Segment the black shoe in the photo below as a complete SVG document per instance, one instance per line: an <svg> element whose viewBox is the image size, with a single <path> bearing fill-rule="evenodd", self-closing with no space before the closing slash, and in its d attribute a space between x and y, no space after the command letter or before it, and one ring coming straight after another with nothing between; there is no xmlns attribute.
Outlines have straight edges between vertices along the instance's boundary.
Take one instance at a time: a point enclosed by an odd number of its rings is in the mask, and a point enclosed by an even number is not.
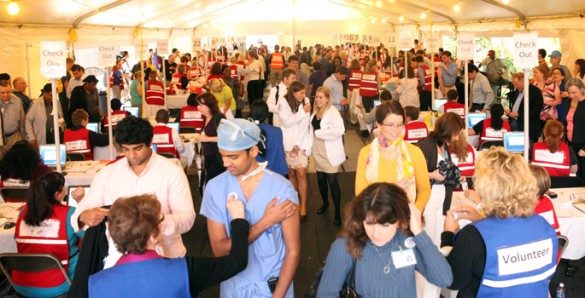
<svg viewBox="0 0 585 298"><path fill-rule="evenodd" d="M343 223L342 222L340 217L336 217L334 220L334 224L335 226L339 226Z"/></svg>
<svg viewBox="0 0 585 298"><path fill-rule="evenodd" d="M318 214L322 214L325 213L329 206L329 204L323 204L317 211L316 213Z"/></svg>

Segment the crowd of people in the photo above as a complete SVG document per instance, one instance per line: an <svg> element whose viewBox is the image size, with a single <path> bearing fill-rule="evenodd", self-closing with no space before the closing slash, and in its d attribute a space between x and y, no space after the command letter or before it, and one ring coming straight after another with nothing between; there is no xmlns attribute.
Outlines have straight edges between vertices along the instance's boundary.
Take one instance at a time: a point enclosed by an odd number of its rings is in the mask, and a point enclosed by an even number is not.
<svg viewBox="0 0 585 298"><path fill-rule="evenodd" d="M514 73L508 106L500 103L489 82L473 63L469 67L472 95L468 108L458 102L459 67L448 50L429 58L423 49L402 52L393 60L383 46L302 47L299 42L294 49L275 46L273 54L263 45L229 57L226 47L192 57L175 49L167 59L152 59L142 67L135 67L130 85L125 80L123 54L109 76L113 88L112 117L105 122L98 101L95 76L83 76L83 68L71 61L71 76L60 95L59 126L54 128L51 85L44 86L40 97L28 104L9 92L9 82L0 80L5 155L0 156L0 175L4 184L16 180L30 185L25 207L18 218L15 236L19 252L51 252L64 262L73 281L72 292L88 290L90 297L163 296L198 296L203 289L220 282L221 297L294 297L293 281L301 256L301 225L310 213L325 215L330 205L329 192L334 206L333 223L342 230L329 251L317 297L337 297L351 274L355 291L364 297L439 297L439 288L459 290L458 297L522 294L546 297L558 255L556 215L547 196L551 176L585 176L585 135L579 128L584 118L585 87L579 67L571 80L568 68L560 66L560 52L551 53L552 80L546 62L535 68L529 99L530 115L524 115L524 73ZM53 143L55 131L60 130L68 151L93 159L91 147L108 145L106 135L87 130L87 122L102 122L103 129L112 129L121 157L97 173L88 192L74 193L78 208L62 205L65 196L64 177L44 165L36 146ZM158 153L168 153L180 159L183 151L177 131L166 126L170 118L163 94L182 91L188 98L176 121L200 133L202 169L198 187L202 197L200 214L206 217L209 240L215 258L189 257L181 236L193 227L196 212L186 171ZM341 209L342 194L337 175L346 159L345 117L351 91L358 88L363 102L356 106L360 117L374 128L362 135L372 140L359 151L354 188L345 211ZM530 117L530 163L496 145L479 154L465 136L479 134L481 142L501 141L505 132L523 130L524 117ZM39 280L51 273L16 273L17 292L38 297L61 295L70 289L63 280L52 278L38 292ZM432 110L431 88L434 78L439 96L448 98L432 128L419 119L421 110ZM322 205L316 210L308 210L308 178L309 158L314 164ZM464 192L477 206L451 207L454 194L471 175L475 178L474 190ZM384 72L398 75L398 98L378 89ZM477 111L490 112L490 117L465 131L467 114ZM124 84L129 85L128 105L141 108L138 118L119 110L125 98ZM60 244L49 243L32 234L32 230L50 233ZM516 253L528 256L540 266L524 266L525 258L507 262ZM438 58L436 78L431 77L430 60ZM156 67L167 62L166 81ZM460 230L460 218L473 222Z"/></svg>

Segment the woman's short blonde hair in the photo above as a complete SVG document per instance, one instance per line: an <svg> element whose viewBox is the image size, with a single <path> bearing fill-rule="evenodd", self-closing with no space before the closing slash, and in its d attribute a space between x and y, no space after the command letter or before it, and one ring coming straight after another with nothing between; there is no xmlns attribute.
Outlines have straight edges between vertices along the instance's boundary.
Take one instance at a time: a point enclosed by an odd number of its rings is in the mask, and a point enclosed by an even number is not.
<svg viewBox="0 0 585 298"><path fill-rule="evenodd" d="M511 217L528 217L533 214L535 205L537 201L538 188L536 178L532 175L527 162L520 155L511 153L507 151L502 147L491 147L490 150L482 152L479 156L476 163L475 178L475 188L482 200L481 210L486 217L506 218Z"/></svg>
<svg viewBox="0 0 585 298"><path fill-rule="evenodd" d="M215 92L217 93L221 92L224 86L224 84L223 80L215 78L211 80L209 86L211 90L211 92Z"/></svg>

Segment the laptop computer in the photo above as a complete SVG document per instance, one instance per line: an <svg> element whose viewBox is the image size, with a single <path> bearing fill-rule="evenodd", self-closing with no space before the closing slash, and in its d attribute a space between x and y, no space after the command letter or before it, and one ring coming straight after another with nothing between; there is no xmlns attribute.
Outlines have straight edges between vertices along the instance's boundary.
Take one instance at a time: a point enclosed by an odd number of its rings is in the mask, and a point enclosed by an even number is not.
<svg viewBox="0 0 585 298"><path fill-rule="evenodd" d="M137 107L125 106L124 105L123 110L129 112L132 116L137 117L139 117L139 108Z"/></svg>
<svg viewBox="0 0 585 298"><path fill-rule="evenodd" d="M178 133L179 131L179 126L180 128L179 124L181 123L175 122L169 122L171 123L167 123L166 126L172 128L174 128Z"/></svg>
<svg viewBox="0 0 585 298"><path fill-rule="evenodd" d="M508 132L504 133L504 146L505 150L515 153L523 153L525 148L524 132Z"/></svg>
<svg viewBox="0 0 585 298"><path fill-rule="evenodd" d="M72 185L68 187L67 198L67 205L73 207L77 207L77 202L74 198L73 200L72 192L79 187L82 187L84 190L87 195L87 193L90 187L90 185Z"/></svg>
<svg viewBox="0 0 585 298"><path fill-rule="evenodd" d="M469 127L473 127L474 126L481 121L486 119L487 117L486 113L470 113L467 115L468 119Z"/></svg>
<svg viewBox="0 0 585 298"><path fill-rule="evenodd" d="M86 125L86 129L87 129L96 133L98 133L98 128L99 126L97 122L91 122Z"/></svg>
<svg viewBox="0 0 585 298"><path fill-rule="evenodd" d="M40 154L43 161L46 165L53 168L57 167L57 154L56 147L53 143L53 145L40 145ZM66 146L61 143L59 152L60 158L60 162L63 169L66 163Z"/></svg>
<svg viewBox="0 0 585 298"><path fill-rule="evenodd" d="M438 111L440 107L446 103L447 101L447 99L435 99L434 102L434 109L432 110L437 111Z"/></svg>

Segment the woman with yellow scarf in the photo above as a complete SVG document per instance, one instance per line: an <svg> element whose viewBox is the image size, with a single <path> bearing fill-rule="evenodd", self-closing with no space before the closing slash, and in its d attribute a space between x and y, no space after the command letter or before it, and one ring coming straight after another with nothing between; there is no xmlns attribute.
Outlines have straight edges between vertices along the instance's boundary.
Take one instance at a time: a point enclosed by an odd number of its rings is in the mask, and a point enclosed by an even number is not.
<svg viewBox="0 0 585 298"><path fill-rule="evenodd" d="M430 181L424 156L419 148L403 140L404 120L404 110L398 101L389 101L378 106L376 112L376 121L381 133L372 142L361 149L358 159L355 183L355 190L356 196L369 185L378 182L396 183L406 191L410 202L414 202L421 213L430 197Z"/></svg>

